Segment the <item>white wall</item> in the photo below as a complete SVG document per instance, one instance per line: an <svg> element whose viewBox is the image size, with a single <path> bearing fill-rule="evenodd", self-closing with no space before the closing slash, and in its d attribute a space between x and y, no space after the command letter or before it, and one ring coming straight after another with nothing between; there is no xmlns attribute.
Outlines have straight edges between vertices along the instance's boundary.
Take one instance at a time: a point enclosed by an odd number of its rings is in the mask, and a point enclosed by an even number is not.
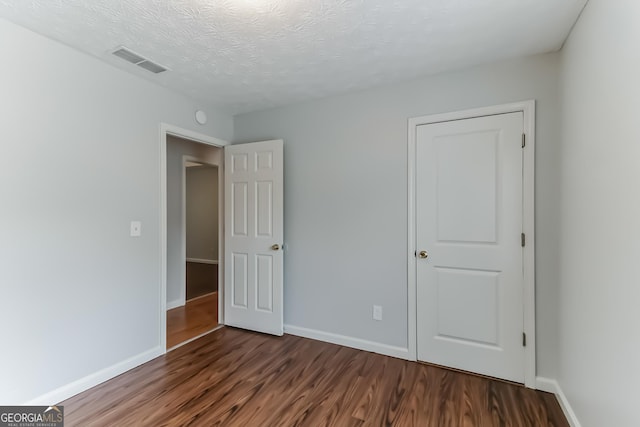
<svg viewBox="0 0 640 427"><path fill-rule="evenodd" d="M505 62L430 77L408 83L261 112L235 116L235 142L281 138L285 140L285 240L289 246L285 256L285 323L298 326L399 347L407 347L407 119L417 116L532 99L537 99L536 203L538 375L555 377L558 264L558 156L559 112L557 95L558 54L552 54ZM372 304L383 305L383 322L372 321Z"/></svg>
<svg viewBox="0 0 640 427"><path fill-rule="evenodd" d="M218 204L218 168L205 165L195 167L186 168L186 193L185 197L186 213L186 254L187 258L211 260L218 260L218 217L219 213Z"/></svg>
<svg viewBox="0 0 640 427"><path fill-rule="evenodd" d="M640 368L640 195L640 57L637 44L640 39L640 3L636 0L591 0L574 29L562 53L562 70L563 130L562 134L561 277L559 371L560 385L583 426L640 426L639 398Z"/></svg>
<svg viewBox="0 0 640 427"><path fill-rule="evenodd" d="M0 404L22 403L138 355L160 351L160 167L160 121L224 139L232 138L232 119L193 101L0 19L0 114L2 140L0 147L0 342ZM205 109L211 119L207 126L196 126L193 117L195 109ZM142 220L142 238L129 238L129 220Z"/></svg>
<svg viewBox="0 0 640 427"><path fill-rule="evenodd" d="M166 299L169 308L182 304L184 297L184 277L185 267L183 255L183 238L185 231L182 215L183 189L183 156L187 155L201 162L213 165L221 165L222 159L222 148L215 147L186 140L169 135L167 139L167 292Z"/></svg>

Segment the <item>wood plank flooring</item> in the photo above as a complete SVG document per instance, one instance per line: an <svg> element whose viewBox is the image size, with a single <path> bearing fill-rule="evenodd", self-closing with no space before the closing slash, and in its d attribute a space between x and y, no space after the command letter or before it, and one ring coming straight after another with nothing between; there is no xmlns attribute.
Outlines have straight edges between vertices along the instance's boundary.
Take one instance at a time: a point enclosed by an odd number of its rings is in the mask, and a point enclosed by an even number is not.
<svg viewBox="0 0 640 427"><path fill-rule="evenodd" d="M66 426L261 426L537 426L568 426L554 396L506 383L294 336L274 337L225 327L64 402Z"/></svg>
<svg viewBox="0 0 640 427"><path fill-rule="evenodd" d="M167 348L169 349L183 342L198 336L215 328L218 324L218 293L214 292L196 299L188 300L184 306L175 308L167 311Z"/></svg>

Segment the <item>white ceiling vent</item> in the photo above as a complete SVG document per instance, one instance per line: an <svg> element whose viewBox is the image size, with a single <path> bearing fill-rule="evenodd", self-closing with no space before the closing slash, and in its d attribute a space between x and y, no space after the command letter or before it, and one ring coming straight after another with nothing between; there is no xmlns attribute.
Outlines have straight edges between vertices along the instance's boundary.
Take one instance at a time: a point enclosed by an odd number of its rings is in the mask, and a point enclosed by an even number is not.
<svg viewBox="0 0 640 427"><path fill-rule="evenodd" d="M169 70L168 68L152 61L138 54L123 46L121 46L112 51L112 54L118 57L136 65L146 70L156 74Z"/></svg>

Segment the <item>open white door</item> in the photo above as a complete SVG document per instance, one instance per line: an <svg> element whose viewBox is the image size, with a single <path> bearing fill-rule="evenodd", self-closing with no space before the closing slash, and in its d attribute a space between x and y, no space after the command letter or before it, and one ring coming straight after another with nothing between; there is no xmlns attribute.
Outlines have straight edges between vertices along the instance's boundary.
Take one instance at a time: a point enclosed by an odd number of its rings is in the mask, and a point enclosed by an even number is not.
<svg viewBox="0 0 640 427"><path fill-rule="evenodd" d="M224 321L226 325L277 335L283 335L283 140L275 140L225 146L225 218Z"/></svg>

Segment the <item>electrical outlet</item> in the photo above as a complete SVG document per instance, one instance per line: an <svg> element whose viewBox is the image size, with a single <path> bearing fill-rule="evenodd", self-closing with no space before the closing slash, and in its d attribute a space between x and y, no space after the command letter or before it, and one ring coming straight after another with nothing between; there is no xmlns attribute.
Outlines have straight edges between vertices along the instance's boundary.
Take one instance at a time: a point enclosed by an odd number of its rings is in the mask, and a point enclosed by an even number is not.
<svg viewBox="0 0 640 427"><path fill-rule="evenodd" d="M373 319L379 321L383 320L382 319L382 306L376 305L374 305L373 308Z"/></svg>

